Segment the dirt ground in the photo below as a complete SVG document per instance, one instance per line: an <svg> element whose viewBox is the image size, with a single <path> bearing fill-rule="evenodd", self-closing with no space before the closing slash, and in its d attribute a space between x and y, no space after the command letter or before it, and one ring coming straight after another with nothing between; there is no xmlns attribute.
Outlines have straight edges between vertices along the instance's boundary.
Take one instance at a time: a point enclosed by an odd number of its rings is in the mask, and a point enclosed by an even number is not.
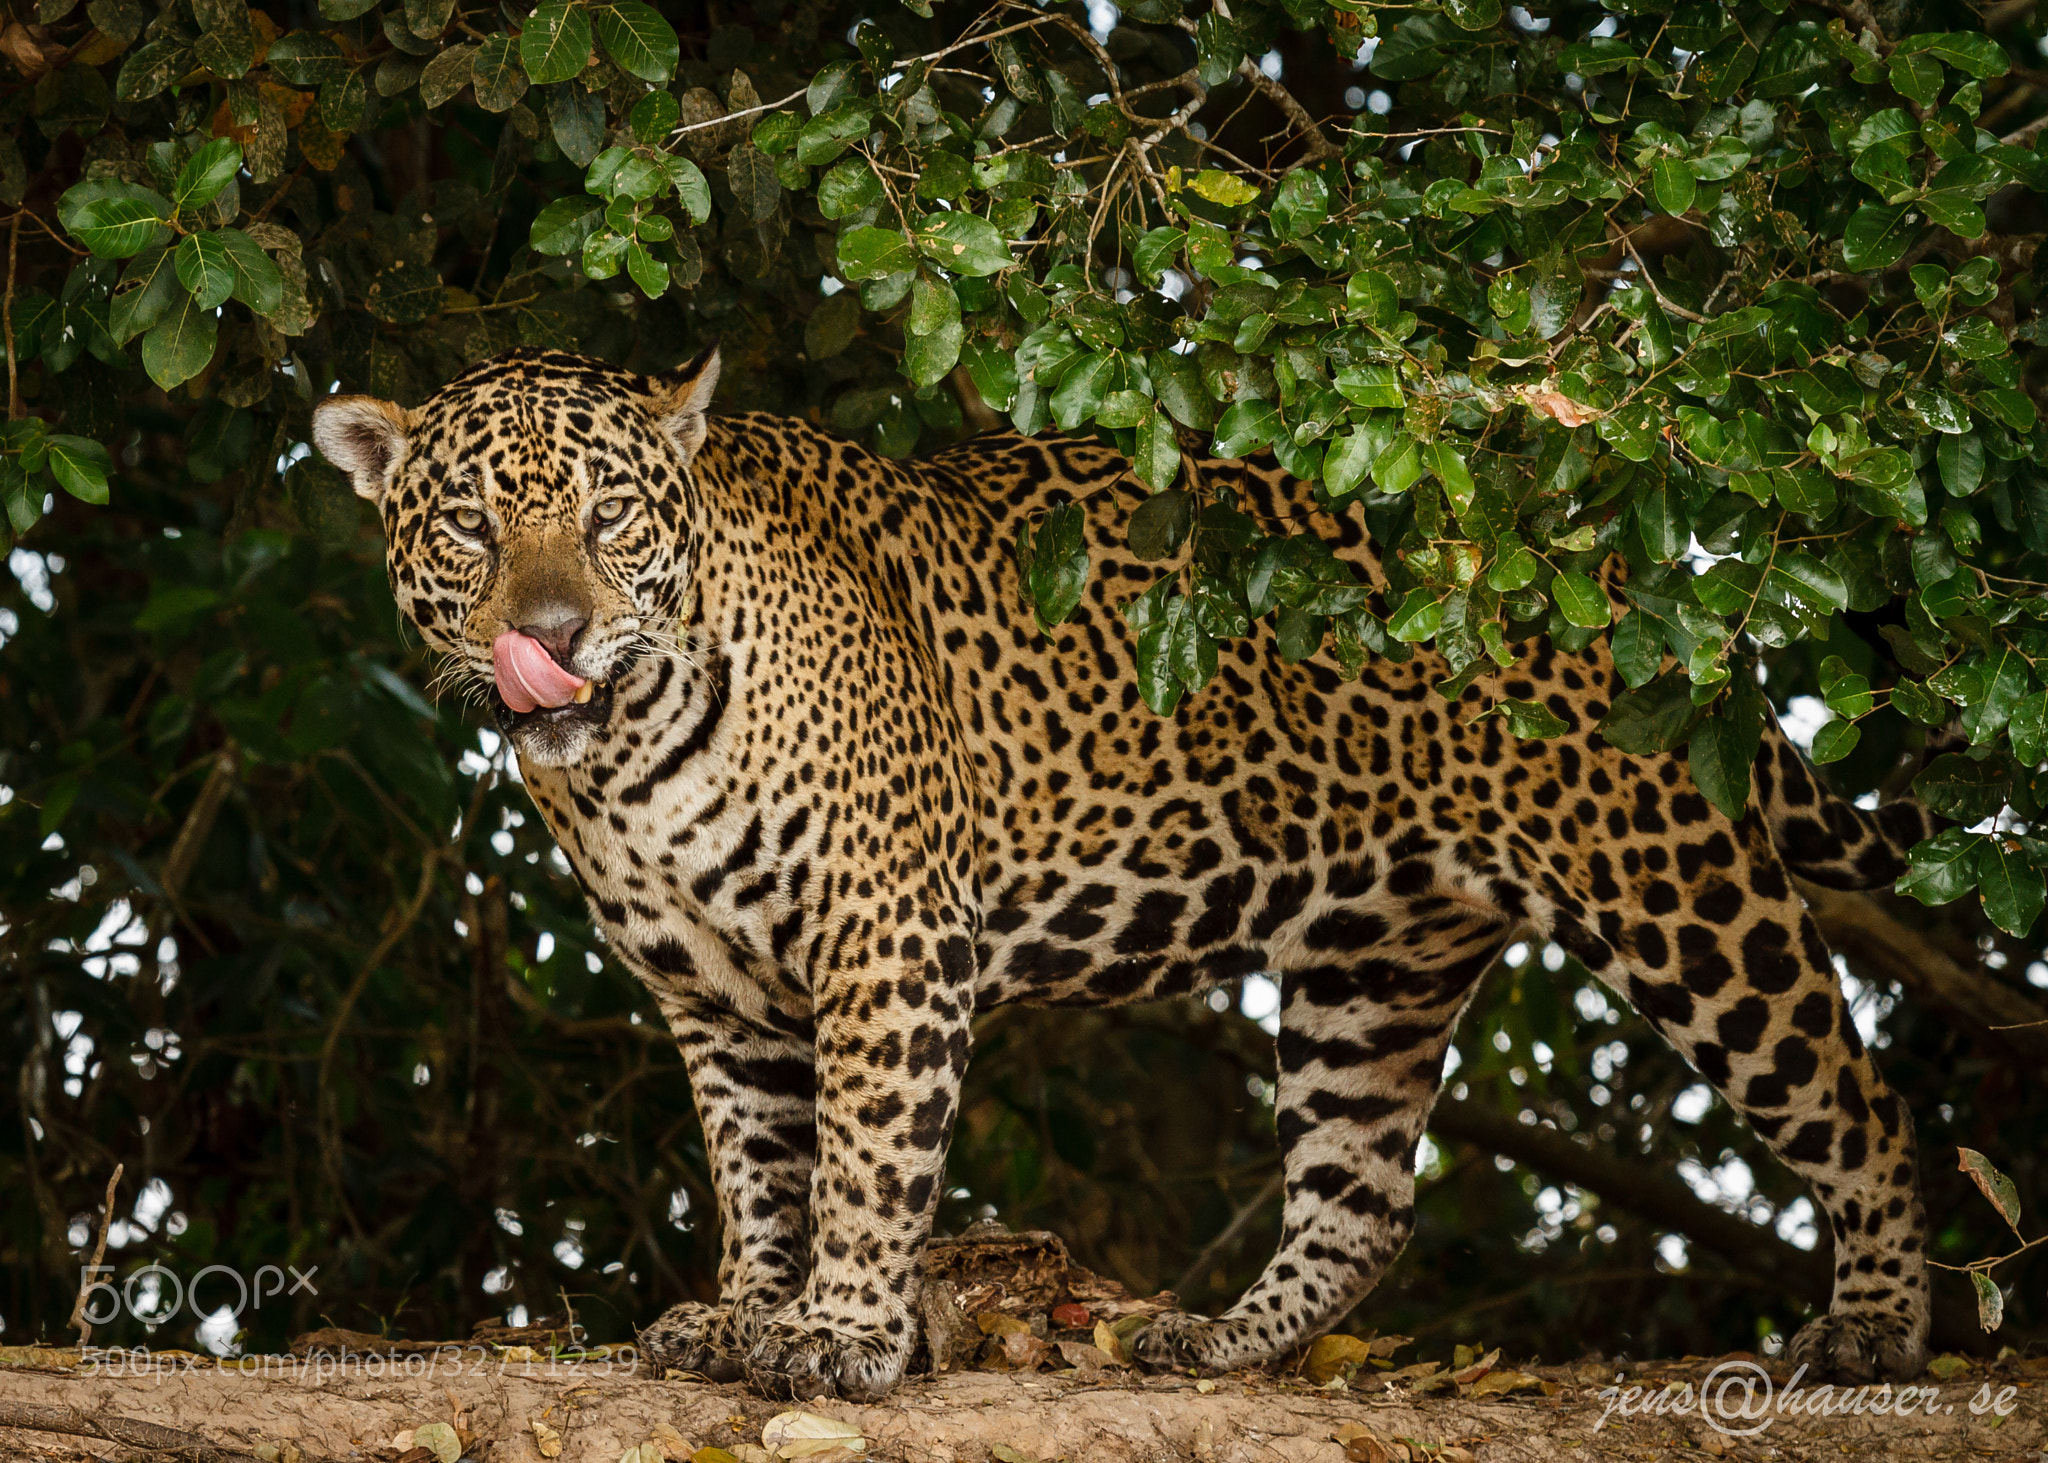
<svg viewBox="0 0 2048 1463"><path fill-rule="evenodd" d="M853 1430L859 1454L826 1440L789 1442L788 1407L741 1388L636 1376L625 1362L524 1360L480 1352L334 1360L160 1358L148 1366L84 1362L77 1351L0 1352L0 1418L26 1416L22 1409L76 1409L88 1419L155 1423L279 1463L333 1459L417 1463L661 1463L752 1463L806 1456L828 1463L864 1456L885 1463L1154 1463L1380 1463L1441 1458L1447 1463L1550 1463L1554 1460L1719 1458L1790 1463L1891 1458L2048 1458L2048 1360L1938 1361L1905 1417L1877 1409L1840 1389L1786 1394L1781 1373L1766 1404L1761 1372L1749 1358L1621 1365L1594 1361L1522 1371L1485 1357L1458 1369L1389 1366L1352 1342L1332 1384L1309 1380L1334 1359L1326 1355L1288 1376L1146 1377L1081 1353L1081 1367L1029 1372L960 1371L912 1381L879 1405L821 1401L800 1409ZM60 1460L171 1457L103 1440L0 1427L0 1459ZM1702 1386L1722 1398L1717 1429L1698 1406Z"/></svg>

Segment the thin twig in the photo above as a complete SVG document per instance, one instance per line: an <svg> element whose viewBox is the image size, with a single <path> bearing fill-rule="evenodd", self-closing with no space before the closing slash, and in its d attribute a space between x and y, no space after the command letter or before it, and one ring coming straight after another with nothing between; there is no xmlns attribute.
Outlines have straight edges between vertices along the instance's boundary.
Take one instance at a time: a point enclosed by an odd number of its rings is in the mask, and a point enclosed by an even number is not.
<svg viewBox="0 0 2048 1463"><path fill-rule="evenodd" d="M19 420L23 412L19 391L17 358L12 319L12 307L16 286L18 243L21 214L18 210L10 219L7 276L5 288L4 304L0 304L0 330L4 330L4 336L8 389L7 394L7 420Z"/></svg>
<svg viewBox="0 0 2048 1463"><path fill-rule="evenodd" d="M324 1159L329 1179L353 1224L355 1220L353 1207L348 1205L343 1191L335 1104L329 1085L332 1063L351 1010L361 997L372 975L416 922L431 891L440 854L431 851L423 857L420 881L413 897L360 966L354 980L334 1013L322 1048L316 1084L322 1122Z"/></svg>
<svg viewBox="0 0 2048 1463"><path fill-rule="evenodd" d="M102 1215L99 1222L97 1240L87 1275L97 1275L104 1259L110 1222L118 1185L123 1175L124 1165L117 1163L107 1185ZM68 1325L79 1333L79 1344L82 1349L91 1343L91 1326L85 1315L87 1295L92 1287L81 1277L81 1284Z"/></svg>

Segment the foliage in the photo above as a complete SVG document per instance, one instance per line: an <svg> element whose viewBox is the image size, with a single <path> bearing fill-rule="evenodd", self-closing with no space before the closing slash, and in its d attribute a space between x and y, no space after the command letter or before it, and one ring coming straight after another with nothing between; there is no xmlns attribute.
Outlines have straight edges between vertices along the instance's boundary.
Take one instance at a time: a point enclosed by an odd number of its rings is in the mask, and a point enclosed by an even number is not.
<svg viewBox="0 0 2048 1463"><path fill-rule="evenodd" d="M1527 635L1611 646L1630 687L1604 729L1631 751L1688 745L1702 790L1735 809L1767 705L1811 694L1832 712L1813 744L1852 793L1874 787L1910 734L1960 716L1970 747L1930 762L1918 790L1960 825L1921 850L1906 889L1932 904L1978 892L2001 937L1948 910L1940 928L2024 971L2047 847L2030 835L2048 737L2035 561L2048 550L2048 486L2032 391L2040 157L2031 15L2002 14L1996 33L1949 0L1881 20L1857 3L1444 5L1134 1L1112 27L1082 8L759 1L744 23L634 0L459 11L450 1L16 0L0 96L9 394L0 470L16 579L0 618L0 1008L9 1091L4 1317L52 1333L69 1309L75 1238L116 1159L168 1186L116 1250L175 1264L320 1262L334 1287L253 1339L316 1322L458 1335L482 1306L611 1308L610 1333L712 1283L704 1163L679 1065L640 994L594 947L578 902L465 708L418 698L432 667L399 640L373 523L305 444L310 403L335 384L416 404L464 364L526 341L662 368L722 338L729 401L811 416L897 456L989 424L1107 434L1155 493L1131 533L1161 578L1128 606L1154 711L1202 693L1223 642L1271 616L1289 654L1402 657L1432 642L1464 682L1505 676ZM1109 1274L1212 1301L1250 1277L1275 1226L1258 1035L1239 1015L1196 1010L985 1022L945 1218L1057 1224ZM1614 1308L1611 1288L1657 1264L1656 1236L1609 1209L1561 1223L1538 1176L1450 1148L1425 1181L1415 1253L1377 1305L1395 1326L1471 1314L1532 1350L1713 1349L1752 1341L1703 1269L1686 1298ZM1792 1195L1722 1108L1696 1129L1664 1115L1693 1078L1636 1018L1576 1008L1529 957L1476 1010L1461 1080L1636 1157L1749 1158L1767 1212ZM2039 1205L2039 1170L2002 1140L2040 1125L2038 1092L1909 1006L1886 1016L1890 1069L1922 1118L1923 1146L1973 1141ZM1308 524L1270 533L1183 452L1271 453L1371 522L1388 582L1360 585ZM1055 509L1017 546L1035 611L1048 627L1072 611L1088 574L1086 504ZM1965 1261L1997 1243L1930 1164L1941 1255ZM1549 708L1502 694L1517 736L1561 730ZM1544 1286L1529 1319L1469 1307Z"/></svg>

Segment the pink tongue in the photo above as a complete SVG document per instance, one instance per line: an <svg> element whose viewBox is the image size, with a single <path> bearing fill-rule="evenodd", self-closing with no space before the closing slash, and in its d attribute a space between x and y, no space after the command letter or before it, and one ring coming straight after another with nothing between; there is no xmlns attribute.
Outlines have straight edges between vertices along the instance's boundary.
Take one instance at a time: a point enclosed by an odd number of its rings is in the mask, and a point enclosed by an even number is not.
<svg viewBox="0 0 2048 1463"><path fill-rule="evenodd" d="M516 713L530 712L538 707L559 707L570 703L586 682L562 668L536 639L509 629L494 640L493 655L496 684L504 701Z"/></svg>

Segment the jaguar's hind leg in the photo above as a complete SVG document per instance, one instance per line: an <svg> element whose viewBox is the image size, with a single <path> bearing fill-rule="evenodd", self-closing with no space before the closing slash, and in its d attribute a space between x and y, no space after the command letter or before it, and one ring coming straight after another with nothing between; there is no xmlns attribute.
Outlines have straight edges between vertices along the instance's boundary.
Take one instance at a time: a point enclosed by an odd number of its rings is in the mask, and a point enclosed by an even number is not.
<svg viewBox="0 0 2048 1463"><path fill-rule="evenodd" d="M1846 1381L1914 1377L1926 1362L1930 1304L1911 1117L1881 1077L1852 1024L1827 945L1790 885L1754 811L1733 827L1722 821L1679 848L1675 866L1636 878L1587 921L1564 909L1554 921L1553 937L1624 995L1730 1103L1786 1164L1805 1179L1829 1219L1835 1249L1835 1279L1830 1313L1797 1333L1789 1355L1822 1376Z"/></svg>
<svg viewBox="0 0 2048 1463"><path fill-rule="evenodd" d="M1283 1230L1278 1251L1244 1297L1215 1319L1184 1313L1165 1314L1136 1339L1136 1354L1149 1365L1224 1371L1268 1360L1326 1330L1362 1300L1403 1247L1412 1231L1415 1153L1441 1080L1444 1057L1458 1018L1503 937L1499 923L1455 911L1324 963L1284 974L1275 1116L1284 1172ZM1376 918L1339 919L1349 931L1384 930Z"/></svg>

